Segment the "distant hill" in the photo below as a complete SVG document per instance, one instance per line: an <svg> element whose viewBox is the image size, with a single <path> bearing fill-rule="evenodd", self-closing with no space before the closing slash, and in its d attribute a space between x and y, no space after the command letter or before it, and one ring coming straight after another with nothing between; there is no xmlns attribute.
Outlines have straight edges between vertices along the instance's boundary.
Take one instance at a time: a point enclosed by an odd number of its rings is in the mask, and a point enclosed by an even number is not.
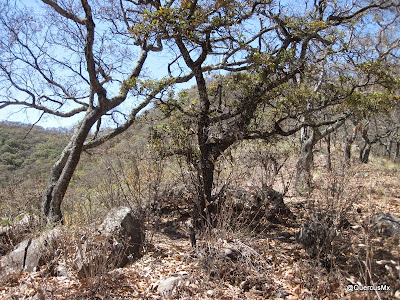
<svg viewBox="0 0 400 300"><path fill-rule="evenodd" d="M57 158L66 144L69 133L62 129L45 129L38 126L33 126L16 122L0 122L0 185L9 180L10 176L21 177L35 175L42 175L47 177L50 166Z"/></svg>

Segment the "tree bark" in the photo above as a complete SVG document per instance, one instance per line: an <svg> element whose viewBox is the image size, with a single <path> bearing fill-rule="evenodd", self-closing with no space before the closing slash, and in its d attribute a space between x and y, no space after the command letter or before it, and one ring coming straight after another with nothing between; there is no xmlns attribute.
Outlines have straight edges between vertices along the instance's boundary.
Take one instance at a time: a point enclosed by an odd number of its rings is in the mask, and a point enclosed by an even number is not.
<svg viewBox="0 0 400 300"><path fill-rule="evenodd" d="M54 164L50 173L50 178L46 189L42 197L41 209L43 214L47 219L49 223L63 222L63 216L61 210L61 204L68 187L71 179L80 159L84 143L92 127L101 115L101 112L98 108L87 112L83 120L77 125L73 134L69 142L61 154L58 160Z"/></svg>
<svg viewBox="0 0 400 300"><path fill-rule="evenodd" d="M210 204L212 197L212 192L214 177L214 171L215 167L210 154L201 152L200 167L199 165L198 174L197 199L197 203L195 203L194 214L197 219L195 222L197 227L201 227L205 225L211 225L211 220L210 213L208 209L208 205Z"/></svg>
<svg viewBox="0 0 400 300"><path fill-rule="evenodd" d="M350 165L351 157L351 148L353 145L354 140L350 138L345 138L344 149L344 158L347 165Z"/></svg>
<svg viewBox="0 0 400 300"><path fill-rule="evenodd" d="M296 165L296 173L295 186L297 191L300 195L304 195L310 191L311 187L311 172L313 161L313 150L314 146L317 141L315 136L315 132L316 131L312 130L310 136L305 140L303 142L301 146L300 155Z"/></svg>
<svg viewBox="0 0 400 300"><path fill-rule="evenodd" d="M400 142L396 142L396 147L395 152L393 157L393 161L396 162L397 162L398 158L399 158L400 150Z"/></svg>
<svg viewBox="0 0 400 300"><path fill-rule="evenodd" d="M302 143L299 157L298 161L296 165L296 174L295 187L297 191L300 195L304 195L310 192L311 188L312 181L311 177L311 173L313 161L313 149L316 143L325 137L344 124L344 120L340 120L338 121L321 132L318 128L311 128L311 132L308 138Z"/></svg>
<svg viewBox="0 0 400 300"><path fill-rule="evenodd" d="M386 154L389 159L390 159L392 151L393 145L393 141L394 140L390 139L385 146Z"/></svg>
<svg viewBox="0 0 400 300"><path fill-rule="evenodd" d="M326 138L326 148L327 152L326 161L326 166L328 171L331 171L332 169L331 151L331 137L329 134Z"/></svg>
<svg viewBox="0 0 400 300"><path fill-rule="evenodd" d="M365 126L362 131L362 137L364 141L364 144L360 150L359 158L361 162L366 164L369 160L369 156L371 148L371 144L372 144L371 140L369 139L368 132L368 126Z"/></svg>
<svg viewBox="0 0 400 300"><path fill-rule="evenodd" d="M347 138L345 138L344 153L345 161L347 165L350 165L351 157L351 150L353 142L351 139Z"/></svg>
<svg viewBox="0 0 400 300"><path fill-rule="evenodd" d="M347 131L345 129L345 138L344 153L345 161L347 165L350 165L351 157L351 149L354 142L357 136L357 133L360 127L359 127L360 125L354 123L353 121L354 128L353 128L351 136L348 137L347 135Z"/></svg>
<svg viewBox="0 0 400 300"><path fill-rule="evenodd" d="M366 142L360 151L360 161L363 163L367 164L369 161L369 156L371 148L371 144L369 141L367 144Z"/></svg>

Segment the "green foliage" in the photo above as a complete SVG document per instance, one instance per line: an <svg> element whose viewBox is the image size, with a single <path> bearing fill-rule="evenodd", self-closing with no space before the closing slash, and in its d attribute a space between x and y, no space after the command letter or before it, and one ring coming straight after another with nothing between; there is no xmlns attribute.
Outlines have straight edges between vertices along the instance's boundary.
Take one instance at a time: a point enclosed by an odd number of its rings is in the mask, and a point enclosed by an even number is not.
<svg viewBox="0 0 400 300"><path fill-rule="evenodd" d="M137 88L136 87L137 82L137 78L133 77L128 79L123 82L123 87L128 90L133 89Z"/></svg>
<svg viewBox="0 0 400 300"><path fill-rule="evenodd" d="M178 112L174 112L170 117L168 123L163 122L159 124L154 124L150 129L150 144L153 150L154 150L158 153L160 158L163 158L175 154L193 152L192 140L194 136L194 131L191 125L191 121Z"/></svg>
<svg viewBox="0 0 400 300"><path fill-rule="evenodd" d="M250 12L254 4L253 1L227 1L223 0L213 1L198 1L196 6L192 1L182 0L173 2L172 5L156 7L152 6L144 9L139 18L139 22L130 28L130 32L135 39L139 41L147 40L149 37L160 36L164 38L181 35L190 40L197 41L212 28L224 28L224 30L230 27L234 27L240 24L242 17Z"/></svg>
<svg viewBox="0 0 400 300"><path fill-rule="evenodd" d="M347 78L342 78L343 81L351 82L353 85L357 85L361 87L360 89L349 91L350 96L346 98L345 106L352 110L358 118L364 118L379 113L387 113L395 109L399 104L399 96L396 94L400 86L400 78L397 78L393 73L391 69L380 62L373 61L370 61L359 64L357 69L360 73L362 77L361 80L349 75Z"/></svg>
<svg viewBox="0 0 400 300"><path fill-rule="evenodd" d="M388 91L381 91L371 90L373 91L365 92L355 91L346 99L345 106L351 110L355 116L360 119L382 112L389 112L393 110L398 103L398 98L392 92Z"/></svg>
<svg viewBox="0 0 400 300"><path fill-rule="evenodd" d="M400 88L400 78L396 78L393 74L391 68L386 65L380 62L373 61L369 61L363 63L358 66L359 70L365 74L366 74L368 81L373 82L378 85L379 85L388 90L394 90Z"/></svg>

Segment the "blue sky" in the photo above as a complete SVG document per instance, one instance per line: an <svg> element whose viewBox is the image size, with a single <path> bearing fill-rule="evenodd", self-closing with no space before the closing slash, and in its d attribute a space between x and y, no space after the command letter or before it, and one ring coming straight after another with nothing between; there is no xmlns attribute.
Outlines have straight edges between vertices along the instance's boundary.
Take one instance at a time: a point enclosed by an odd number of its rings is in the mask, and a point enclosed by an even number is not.
<svg viewBox="0 0 400 300"><path fill-rule="evenodd" d="M80 119L80 115L70 118L61 118L48 115L41 116L41 112L31 109L19 107L7 107L0 110L0 120L2 121L6 120L11 121L27 123L34 123L41 119L37 124L44 127L65 127L70 128ZM146 73L153 79L159 79L167 74L167 65L171 58L171 54L168 54L168 50L161 52L152 53L147 61L145 65ZM281 0L280 2L284 10L302 10L306 4L306 2L298 2L297 5L290 4L292 0ZM33 10L38 8L39 0L16 0L17 3L21 3L28 6ZM177 86L178 89L188 88L194 84L193 80L188 83ZM124 111L129 111L129 107L124 107ZM313 1L308 1L310 6ZM2 33L0 31L0 38ZM364 30L368 30L366 27Z"/></svg>
<svg viewBox="0 0 400 300"><path fill-rule="evenodd" d="M57 117L47 114L43 115L40 111L33 109L20 106L8 106L0 110L0 121L7 121L27 123L31 124L37 122L37 125L47 128L62 127L71 128L80 120L82 113L70 118L63 118ZM146 61L145 67L143 71L146 75L153 79L159 79L166 75L168 63L171 59L171 55L168 54L168 51L163 51L161 52L155 52L151 53ZM24 0L20 0L16 2L27 6L31 10L39 9L40 1ZM187 83L177 86L178 89L188 88L194 84L193 80ZM126 107L125 111L129 112L130 108ZM111 95L112 91L110 91ZM21 95L21 97L25 95Z"/></svg>
<svg viewBox="0 0 400 300"><path fill-rule="evenodd" d="M4 120L27 123L33 123L37 122L37 125L48 128L51 127L65 127L69 128L78 122L81 116L79 115L69 118L61 118L46 114L42 116L41 112L34 109L24 108L19 106L14 108L10 106L0 110L0 120ZM168 63L171 59L172 55L168 53L167 46L165 51L152 53L146 62L145 67L146 75L150 76L153 79L158 79L167 75L167 67ZM43 4L38 0L17 0L17 2L27 6L32 10L38 9ZM189 82L178 86L175 88L178 90L191 87L195 83L193 79ZM121 107L125 111L129 111L129 107ZM286 1L281 2L285 3Z"/></svg>

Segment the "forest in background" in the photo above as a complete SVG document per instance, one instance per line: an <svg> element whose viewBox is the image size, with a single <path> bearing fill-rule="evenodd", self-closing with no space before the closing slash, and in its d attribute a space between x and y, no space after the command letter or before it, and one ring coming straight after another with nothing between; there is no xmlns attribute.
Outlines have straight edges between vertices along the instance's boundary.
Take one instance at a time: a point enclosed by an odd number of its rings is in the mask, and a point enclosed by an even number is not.
<svg viewBox="0 0 400 300"><path fill-rule="evenodd" d="M59 156L65 143L66 138L69 134L64 129L44 129L40 127L28 125L20 123L0 122L0 136L1 154L0 163L1 181L2 185L11 180L12 177L16 177L20 180L23 180L23 177L38 176L42 176L47 172L50 167L52 162Z"/></svg>

